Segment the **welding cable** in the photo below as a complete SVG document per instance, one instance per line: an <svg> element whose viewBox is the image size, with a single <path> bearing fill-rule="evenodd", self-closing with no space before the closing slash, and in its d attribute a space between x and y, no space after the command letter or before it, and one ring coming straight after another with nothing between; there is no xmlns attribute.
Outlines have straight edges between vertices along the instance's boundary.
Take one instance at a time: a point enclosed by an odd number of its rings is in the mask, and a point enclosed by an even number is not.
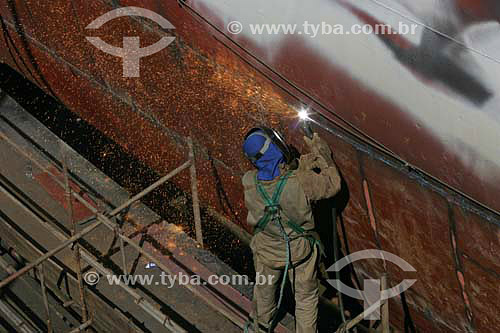
<svg viewBox="0 0 500 333"><path fill-rule="evenodd" d="M38 64L36 59L31 50L28 40L28 38L32 38L26 34L23 24L20 22L19 17L18 9L16 8L16 4L14 0L8 0L7 3L8 11L9 11L14 22L10 22L6 20L2 18L2 28L4 30L3 23L13 25L12 29L13 28L17 34L19 38L19 40L28 59L27 59L29 63L37 74L38 79L34 74L29 68L25 62L20 52L16 46L10 35L7 30L8 36L16 53L20 59L31 76L41 88L44 86L48 91L48 93L57 99L57 95L52 89L50 85L46 79Z"/></svg>
<svg viewBox="0 0 500 333"><path fill-rule="evenodd" d="M333 237L334 259L335 264L338 260L338 242L337 213L337 209L334 204L332 208L333 230ZM342 293L339 291L337 291L342 322L346 324L346 319L345 317L343 301L342 297ZM340 281L340 270L337 269L335 273L337 281Z"/></svg>
<svg viewBox="0 0 500 333"><path fill-rule="evenodd" d="M411 16L407 15L400 11L390 6L385 4L378 0L368 0L376 5L389 11L399 16L420 26L427 30L432 32L445 38L459 45L463 48L471 52L483 57L496 63L500 65L500 60L483 52L479 49L472 47L464 42L448 34L444 33L421 21L417 19L412 18ZM345 4L345 1L340 1Z"/></svg>
<svg viewBox="0 0 500 333"><path fill-rule="evenodd" d="M24 59L16 45L8 29L5 19L0 15L0 24L3 34L3 39L5 40L5 44L12 60L17 68L21 73L21 74L26 75L22 69L24 67L28 75L32 77L35 82L41 87L42 86L38 79L31 70L24 60ZM17 59L20 60L23 66L18 63ZM13 50L16 54L14 56Z"/></svg>
<svg viewBox="0 0 500 333"><path fill-rule="evenodd" d="M81 226L82 226L94 221L95 220L98 218L96 216L92 216L87 218L86 218L76 223Z"/></svg>

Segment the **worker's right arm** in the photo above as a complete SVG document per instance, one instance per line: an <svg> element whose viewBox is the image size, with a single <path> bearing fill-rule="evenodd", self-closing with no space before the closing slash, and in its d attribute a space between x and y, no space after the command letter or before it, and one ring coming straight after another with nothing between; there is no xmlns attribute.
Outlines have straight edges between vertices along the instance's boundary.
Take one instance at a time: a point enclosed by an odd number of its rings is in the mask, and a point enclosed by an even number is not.
<svg viewBox="0 0 500 333"><path fill-rule="evenodd" d="M298 179L301 184L307 198L312 201L324 199L332 197L339 192L341 185L341 181L339 173L332 157L332 153L327 143L315 132L312 139L305 137L304 139L311 153L301 156L299 163L299 168L297 174Z"/></svg>

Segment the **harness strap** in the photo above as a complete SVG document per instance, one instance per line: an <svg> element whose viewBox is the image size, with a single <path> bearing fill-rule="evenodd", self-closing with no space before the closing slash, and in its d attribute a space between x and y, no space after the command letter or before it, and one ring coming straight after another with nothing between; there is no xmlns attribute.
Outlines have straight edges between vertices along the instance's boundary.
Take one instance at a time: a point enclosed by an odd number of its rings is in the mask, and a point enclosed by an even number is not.
<svg viewBox="0 0 500 333"><path fill-rule="evenodd" d="M257 233L265 229L265 228L271 219L274 214L278 213L279 207L279 203L281 195L291 173L291 171L281 177L280 181L279 181L271 199L266 191L260 182L257 178L257 174L255 175L255 179L256 187L261 196L266 203L266 207L264 216L259 220L255 228L255 233Z"/></svg>
<svg viewBox="0 0 500 333"><path fill-rule="evenodd" d="M300 236L297 237L306 237L310 243L311 247L318 246L319 251L321 256L325 256L324 246L323 245L319 239L310 234L303 228L299 225L290 220L286 222L289 227L296 233Z"/></svg>
<svg viewBox="0 0 500 333"><path fill-rule="evenodd" d="M280 197L291 173L291 171L281 177L271 199L269 195L257 178L257 173L255 176L255 181L256 187L262 198L266 204L266 208L264 216L259 220L255 228L255 234L264 230L274 215L278 213ZM317 246L322 256L325 256L324 247L320 241L320 240L311 235L307 235L307 231L299 225L289 219L286 223L291 229L301 237L306 237L309 241L312 247Z"/></svg>

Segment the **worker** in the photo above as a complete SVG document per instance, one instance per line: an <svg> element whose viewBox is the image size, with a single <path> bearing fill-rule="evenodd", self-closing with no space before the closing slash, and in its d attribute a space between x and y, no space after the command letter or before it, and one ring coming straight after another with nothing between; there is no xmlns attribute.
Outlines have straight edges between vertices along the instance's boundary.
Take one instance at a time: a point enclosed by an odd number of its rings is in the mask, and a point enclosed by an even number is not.
<svg viewBox="0 0 500 333"><path fill-rule="evenodd" d="M293 156L292 151L278 132L266 127L259 127L249 131L244 140L243 149L244 153L256 169L247 172L242 179L246 206L248 210L247 223L255 228L251 242L255 271L261 276L268 277L265 283L254 286L254 295L255 311L251 315L265 330L271 331L276 324L278 310L281 304L285 282L288 276L296 301L295 316L296 333L317 332L317 324L319 293L319 282L317 276L317 266L320 257L321 249L318 234L314 231L315 225L311 205L313 201L333 197L340 189L340 176L332 158L332 152L324 140L315 132L311 139L304 137L305 142L311 152L301 156L298 161ZM275 294L278 288L280 296L277 301Z"/></svg>

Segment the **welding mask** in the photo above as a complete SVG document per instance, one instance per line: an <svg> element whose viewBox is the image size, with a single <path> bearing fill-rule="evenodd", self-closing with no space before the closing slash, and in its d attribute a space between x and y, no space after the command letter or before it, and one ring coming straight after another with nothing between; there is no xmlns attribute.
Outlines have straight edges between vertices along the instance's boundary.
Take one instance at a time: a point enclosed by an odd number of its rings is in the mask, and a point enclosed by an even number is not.
<svg viewBox="0 0 500 333"><path fill-rule="evenodd" d="M257 161L263 157L270 149L272 143L280 151L283 156L283 161L287 164L291 164L293 157L290 147L286 143L282 135L274 129L262 126L251 129L245 136L243 148L243 151L246 157L251 161L253 165L257 166ZM256 140L252 140L251 138L257 136Z"/></svg>

